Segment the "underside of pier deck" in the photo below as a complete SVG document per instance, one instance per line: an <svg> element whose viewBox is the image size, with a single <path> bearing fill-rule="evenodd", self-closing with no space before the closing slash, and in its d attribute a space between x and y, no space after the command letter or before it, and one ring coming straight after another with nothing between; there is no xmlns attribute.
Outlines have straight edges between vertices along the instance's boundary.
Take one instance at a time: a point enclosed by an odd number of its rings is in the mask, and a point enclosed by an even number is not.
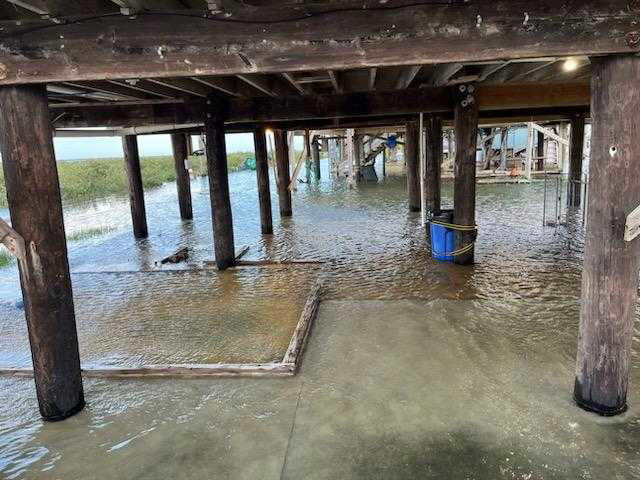
<svg viewBox="0 0 640 480"><path fill-rule="evenodd" d="M607 188L604 172L610 163L618 177L637 177L638 126L631 121L638 102L637 68L640 45L640 5L626 0L569 2L485 0L437 2L338 0L299 1L113 0L70 1L48 0L0 0L0 88L3 153L13 225L32 249L20 265L40 404L44 417L64 417L82 408L83 398L57 179L50 136L67 128L110 127L123 134L135 237L148 236L136 134L153 131L172 132L181 217L192 219L185 134L205 133L216 262L221 271L235 263L233 224L224 135L233 132L254 132L262 234L272 234L266 129L274 131L276 176L281 217L291 217L297 170L292 175L287 131L309 131L316 180L320 178L319 144L313 130L341 129L349 147L341 139L332 148L350 159L350 182L355 189L362 175L362 128L404 126L410 210L440 211L440 170L442 125L454 126L457 143L454 222L463 229L457 237L456 263L468 265L474 261L476 141L479 123L500 125L526 121L572 121L572 180L578 181L581 170L584 118L594 118L596 165L591 164L596 187L589 199L590 210L607 212L589 225L581 332L576 399L581 406L602 413L621 412L625 405L633 305L636 299L637 262L603 261L609 253L626 259L636 248L621 241L625 217L640 201L632 180L621 181L618 192ZM604 314L597 307L607 294L606 304L619 307ZM621 136L610 135L609 124L625 129ZM572 190L571 204L580 203L579 192ZM613 352L596 359L594 350ZM54 317L61 329L45 325Z"/></svg>

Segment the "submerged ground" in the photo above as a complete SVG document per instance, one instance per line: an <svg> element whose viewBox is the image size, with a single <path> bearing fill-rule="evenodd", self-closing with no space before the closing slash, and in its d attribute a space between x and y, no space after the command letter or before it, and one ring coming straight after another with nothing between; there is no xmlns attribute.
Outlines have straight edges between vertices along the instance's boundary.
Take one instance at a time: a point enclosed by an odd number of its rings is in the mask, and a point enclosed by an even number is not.
<svg viewBox="0 0 640 480"><path fill-rule="evenodd" d="M640 478L640 419L638 335L634 338L629 412L615 419L603 419L578 410L570 400L576 347L583 235L580 214L569 217L566 227L542 228L543 184L478 186L478 264L470 269L432 261L418 215L408 213L403 178L350 190L330 179L326 171L320 184L300 185L294 196L294 218L280 222L273 185L274 237L260 237L254 172L237 172L230 176L237 245L251 245L248 258L287 258L325 260L325 294L299 376L287 379L161 380L85 380L86 410L63 423L47 424L39 419L32 380L0 377L0 475L9 478L243 478L311 478L618 479ZM270 361L283 354L308 290L319 274L317 268L246 268L220 274L210 270L167 272L154 263L186 244L196 251L189 264L178 268L197 268L213 255L206 178L193 182L195 221L180 223L173 184L146 195L151 238L135 243L130 232L127 203L117 200L66 213L67 231L107 227L108 234L69 243L82 358L84 366L223 361ZM5 366L29 365L29 354L15 266L0 270L0 363ZM445 185L445 204L451 201L451 185Z"/></svg>

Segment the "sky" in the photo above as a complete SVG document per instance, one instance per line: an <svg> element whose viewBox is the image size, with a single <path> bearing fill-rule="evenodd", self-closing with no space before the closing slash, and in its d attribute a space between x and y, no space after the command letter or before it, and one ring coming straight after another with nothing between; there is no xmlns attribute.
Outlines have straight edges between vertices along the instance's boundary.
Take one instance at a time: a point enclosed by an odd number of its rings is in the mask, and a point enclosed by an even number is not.
<svg viewBox="0 0 640 480"><path fill-rule="evenodd" d="M57 160L70 160L94 158L105 158L122 157L122 141L120 137L98 137L82 138L54 137L54 144ZM168 155L172 154L170 136L166 134L160 135L138 135L138 143L141 156L153 156ZM251 133L244 133L240 134L229 134L225 136L228 153L253 151L253 138ZM198 137L193 137L194 149L198 149Z"/></svg>
<svg viewBox="0 0 640 480"><path fill-rule="evenodd" d="M97 158L106 158L123 157L121 137L106 137L72 138L54 137L54 144L57 160L71 160ZM170 136L165 134L157 135L138 135L139 148L141 156L153 156L168 155L172 154ZM228 153L239 152L253 152L253 137L251 133L242 133L240 134L227 134L225 138ZM518 129L510 131L508 142L509 148L515 143L518 147L523 148L527 140L527 129ZM296 149L302 149L302 137L296 137ZM194 149L198 149L198 137L193 136ZM494 147L499 147L499 135L494 141Z"/></svg>

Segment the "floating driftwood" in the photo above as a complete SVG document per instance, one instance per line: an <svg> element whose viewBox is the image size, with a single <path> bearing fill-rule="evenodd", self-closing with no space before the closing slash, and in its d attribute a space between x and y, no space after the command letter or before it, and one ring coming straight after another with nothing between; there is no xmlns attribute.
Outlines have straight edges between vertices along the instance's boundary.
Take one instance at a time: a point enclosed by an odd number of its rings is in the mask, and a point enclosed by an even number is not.
<svg viewBox="0 0 640 480"><path fill-rule="evenodd" d="M189 251L188 246L180 249L171 255L161 260L160 264L165 264L170 263L174 264L179 263L185 261L189 258Z"/></svg>
<svg viewBox="0 0 640 480"><path fill-rule="evenodd" d="M326 263L325 261L303 260L247 260L245 261L240 261L236 262L236 267L249 266L263 266L286 265L321 265Z"/></svg>
<svg viewBox="0 0 640 480"><path fill-rule="evenodd" d="M299 368L306 343L309 334L316 316L320 300L321 290L322 287L320 279L312 289L303 310L287 350L283 358L283 364L293 364L295 367L295 372Z"/></svg>

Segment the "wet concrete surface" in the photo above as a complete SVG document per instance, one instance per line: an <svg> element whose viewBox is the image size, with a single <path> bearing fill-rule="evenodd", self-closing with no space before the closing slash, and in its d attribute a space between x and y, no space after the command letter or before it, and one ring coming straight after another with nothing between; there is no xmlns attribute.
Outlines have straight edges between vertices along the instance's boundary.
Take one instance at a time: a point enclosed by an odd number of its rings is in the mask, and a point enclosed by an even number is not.
<svg viewBox="0 0 640 480"><path fill-rule="evenodd" d="M300 185L294 196L294 218L278 220L276 190L273 184L274 236L260 236L254 172L241 172L230 175L236 243L250 245L249 259L300 259L324 261L325 293L299 376L287 379L131 380L85 380L86 410L66 421L49 425L40 419L32 380L0 377L0 477L57 479L116 478L316 478L621 479L640 478L639 335L635 327L629 412L619 418L603 419L580 411L571 401L579 305L583 236L580 214L570 215L565 228L542 228L542 182L522 185L478 185L478 264L468 268L433 262L419 216L407 212L404 177L349 190L343 182L328 178L325 162L320 184ZM317 267L239 269L221 274L201 267L213 256L207 179L193 180L195 221L179 222L174 184L146 194L151 238L136 242L131 235L126 201L116 199L107 207L64 212L68 230L107 223L114 228L107 235L69 244L82 361L85 366L140 366L158 363L225 361L269 361L284 353L309 288L320 274ZM30 360L16 268L0 269L0 365L29 366ZM154 262L186 245L193 253L186 265L163 267ZM451 204L452 184L444 183L444 204Z"/></svg>

